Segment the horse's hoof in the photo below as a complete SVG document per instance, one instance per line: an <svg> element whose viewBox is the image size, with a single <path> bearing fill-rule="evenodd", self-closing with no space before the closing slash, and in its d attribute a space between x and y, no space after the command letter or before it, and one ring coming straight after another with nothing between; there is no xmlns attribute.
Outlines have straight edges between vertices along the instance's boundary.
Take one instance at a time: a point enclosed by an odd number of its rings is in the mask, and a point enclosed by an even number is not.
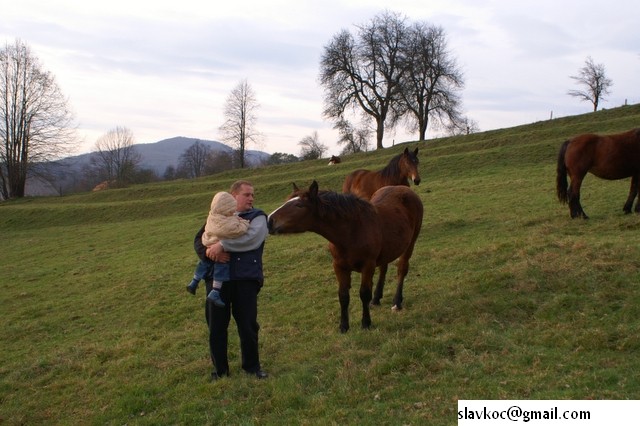
<svg viewBox="0 0 640 426"><path fill-rule="evenodd" d="M402 306L400 305L393 305L391 309L391 310L395 312L398 311L402 310Z"/></svg>
<svg viewBox="0 0 640 426"><path fill-rule="evenodd" d="M380 300L372 300L370 304L372 306L379 306L380 304Z"/></svg>

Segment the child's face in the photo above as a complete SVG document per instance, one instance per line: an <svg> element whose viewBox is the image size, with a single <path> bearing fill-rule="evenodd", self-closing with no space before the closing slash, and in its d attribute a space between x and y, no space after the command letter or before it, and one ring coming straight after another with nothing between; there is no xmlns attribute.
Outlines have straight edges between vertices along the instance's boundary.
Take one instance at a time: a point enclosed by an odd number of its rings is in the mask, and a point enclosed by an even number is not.
<svg viewBox="0 0 640 426"><path fill-rule="evenodd" d="M241 185L240 189L237 193L233 195L236 200L237 206L237 211L244 211L249 210L253 207L254 195L254 190L252 186L244 184L246 185Z"/></svg>

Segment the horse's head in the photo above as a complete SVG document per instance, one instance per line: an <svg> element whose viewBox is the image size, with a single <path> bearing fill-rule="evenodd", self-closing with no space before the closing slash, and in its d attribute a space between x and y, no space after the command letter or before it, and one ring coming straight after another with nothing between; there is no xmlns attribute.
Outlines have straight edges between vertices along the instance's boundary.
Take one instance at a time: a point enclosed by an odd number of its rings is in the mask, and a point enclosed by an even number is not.
<svg viewBox="0 0 640 426"><path fill-rule="evenodd" d="M288 233L299 233L309 231L313 223L313 213L314 209L317 204L318 194L318 185L315 179L307 191L300 190L294 183L292 192L285 203L272 212L268 217L269 234Z"/></svg>
<svg viewBox="0 0 640 426"><path fill-rule="evenodd" d="M418 153L418 148L417 146L413 152L409 151L406 147L401 157L399 162L399 166L403 174L408 178L412 180L415 185L420 185L421 180L418 168L419 164Z"/></svg>

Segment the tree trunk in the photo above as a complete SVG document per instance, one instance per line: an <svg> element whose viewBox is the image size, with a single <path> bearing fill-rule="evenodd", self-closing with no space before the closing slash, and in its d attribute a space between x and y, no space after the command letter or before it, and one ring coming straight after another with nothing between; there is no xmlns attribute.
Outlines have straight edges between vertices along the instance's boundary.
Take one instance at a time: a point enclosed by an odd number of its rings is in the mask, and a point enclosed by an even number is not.
<svg viewBox="0 0 640 426"><path fill-rule="evenodd" d="M382 143L384 134L384 120L377 118L376 121L377 125L376 134L376 149L382 149L384 148Z"/></svg>
<svg viewBox="0 0 640 426"><path fill-rule="evenodd" d="M419 141L421 141L421 142L426 140L426 133L428 124L428 120L420 120L419 125Z"/></svg>

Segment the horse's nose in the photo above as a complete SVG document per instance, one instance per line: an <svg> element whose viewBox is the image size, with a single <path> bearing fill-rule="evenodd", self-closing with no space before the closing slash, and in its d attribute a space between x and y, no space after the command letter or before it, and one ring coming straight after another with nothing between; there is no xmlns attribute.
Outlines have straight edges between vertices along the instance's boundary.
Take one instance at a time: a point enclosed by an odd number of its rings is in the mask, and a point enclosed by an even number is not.
<svg viewBox="0 0 640 426"><path fill-rule="evenodd" d="M420 177L414 177L413 181L415 185L419 185L421 181Z"/></svg>
<svg viewBox="0 0 640 426"><path fill-rule="evenodd" d="M270 217L269 216L267 226L268 224L268 230L269 234L276 234L276 230L274 228L274 222L272 218Z"/></svg>

